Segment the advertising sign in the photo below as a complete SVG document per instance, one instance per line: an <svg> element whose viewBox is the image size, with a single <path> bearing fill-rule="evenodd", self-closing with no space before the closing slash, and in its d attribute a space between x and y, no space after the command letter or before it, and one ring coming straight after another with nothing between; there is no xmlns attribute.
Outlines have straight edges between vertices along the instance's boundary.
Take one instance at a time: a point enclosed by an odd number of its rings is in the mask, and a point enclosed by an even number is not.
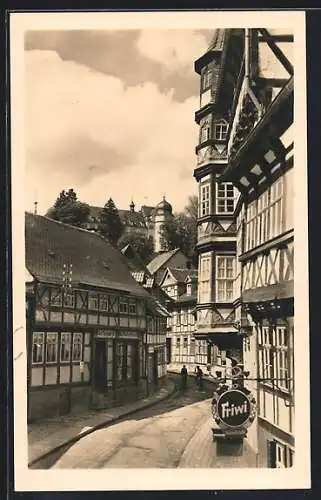
<svg viewBox="0 0 321 500"><path fill-rule="evenodd" d="M212 404L213 416L216 422L221 428L230 429L245 429L252 423L255 417L255 399L250 395L246 394L241 390L235 389L231 389L224 392L220 395L216 394L213 399Z"/></svg>

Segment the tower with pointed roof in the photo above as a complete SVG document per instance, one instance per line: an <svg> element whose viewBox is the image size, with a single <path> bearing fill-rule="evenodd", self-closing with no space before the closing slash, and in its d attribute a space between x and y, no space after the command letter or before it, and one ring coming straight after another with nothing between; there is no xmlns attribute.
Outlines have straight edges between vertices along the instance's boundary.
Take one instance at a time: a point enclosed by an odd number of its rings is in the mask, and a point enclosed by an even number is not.
<svg viewBox="0 0 321 500"><path fill-rule="evenodd" d="M199 185L198 241L199 265L196 338L202 347L197 362L212 365L216 345L222 354L222 364L226 363L229 350L239 346L241 353L241 344L234 326L233 290L236 248L236 233L234 216L238 192L231 182L219 182L219 177L228 164L227 153L228 124L232 110L234 90L242 62L244 38L242 30L216 29L207 50L195 63L195 70L200 76L200 106L195 115L196 122L199 126L199 139L196 147L197 163L194 176ZM229 78L222 83L222 74L229 71Z"/></svg>
<svg viewBox="0 0 321 500"><path fill-rule="evenodd" d="M163 226L167 221L171 220L173 216L172 211L172 207L170 203L166 200L164 195L163 200L157 204L154 210L154 249L155 253L163 252L168 250L166 243L163 238L162 231Z"/></svg>

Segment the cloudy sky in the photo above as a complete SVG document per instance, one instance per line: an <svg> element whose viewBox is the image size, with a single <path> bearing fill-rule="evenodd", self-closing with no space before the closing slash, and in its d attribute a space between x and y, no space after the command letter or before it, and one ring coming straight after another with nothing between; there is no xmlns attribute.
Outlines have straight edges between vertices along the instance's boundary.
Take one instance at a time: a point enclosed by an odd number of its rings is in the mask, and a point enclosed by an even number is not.
<svg viewBox="0 0 321 500"><path fill-rule="evenodd" d="M39 213L45 213L62 189L74 188L80 200L96 205L103 205L111 196L119 208L126 208L133 199L137 207L143 204L156 204L164 193L176 211L183 208L189 194L196 192L197 184L193 177L195 158L194 150L197 139L197 127L194 121L194 114L198 106L198 75L194 74L193 64L206 48L212 33L208 31L176 30L153 30L83 31L28 31L25 37L25 128L26 132L27 210L33 210L33 202L37 197Z"/></svg>

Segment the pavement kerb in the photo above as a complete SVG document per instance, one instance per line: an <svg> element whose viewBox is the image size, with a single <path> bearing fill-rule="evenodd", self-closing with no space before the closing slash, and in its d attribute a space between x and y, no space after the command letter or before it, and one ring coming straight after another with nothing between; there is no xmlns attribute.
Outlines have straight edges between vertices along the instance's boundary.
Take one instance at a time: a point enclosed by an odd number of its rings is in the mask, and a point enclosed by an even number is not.
<svg viewBox="0 0 321 500"><path fill-rule="evenodd" d="M99 423L83 432L79 433L56 446L43 453L29 462L28 463L28 467L31 467L41 460L46 458L53 453L58 451L68 445L72 445L84 437L104 427L114 424L125 417L135 414L135 413L144 409L147 409L155 405L171 396L175 391L176 387L174 383L170 383L172 384L167 384L172 386L169 391L162 396L155 400L155 395L153 395L154 399L153 400L140 405L116 416Z"/></svg>

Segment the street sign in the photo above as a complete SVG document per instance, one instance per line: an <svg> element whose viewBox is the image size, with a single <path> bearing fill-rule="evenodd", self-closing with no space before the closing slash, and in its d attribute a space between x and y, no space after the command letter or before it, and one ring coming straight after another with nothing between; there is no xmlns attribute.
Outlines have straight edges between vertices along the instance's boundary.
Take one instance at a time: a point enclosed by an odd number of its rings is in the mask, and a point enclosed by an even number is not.
<svg viewBox="0 0 321 500"><path fill-rule="evenodd" d="M242 390L234 389L230 389L213 398L213 415L216 422L221 428L238 429L245 429L253 422L255 414L255 399L250 395L245 394Z"/></svg>

